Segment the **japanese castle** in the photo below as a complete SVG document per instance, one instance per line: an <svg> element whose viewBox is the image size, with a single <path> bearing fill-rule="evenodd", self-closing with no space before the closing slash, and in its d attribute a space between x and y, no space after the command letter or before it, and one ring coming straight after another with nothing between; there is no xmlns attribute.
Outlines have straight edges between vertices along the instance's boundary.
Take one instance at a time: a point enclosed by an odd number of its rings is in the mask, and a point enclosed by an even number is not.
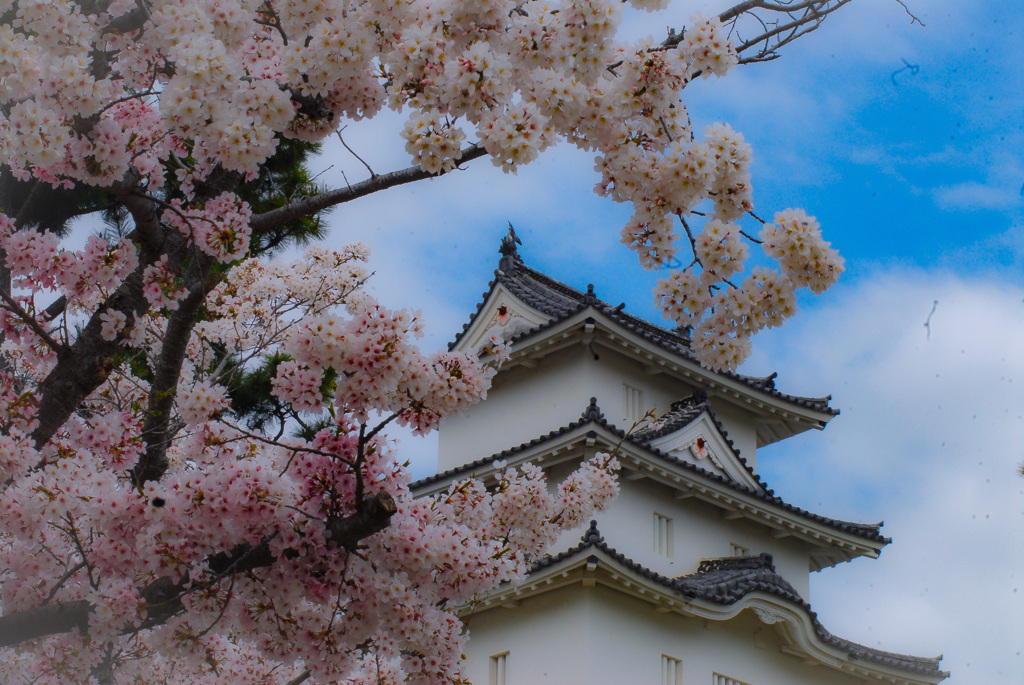
<svg viewBox="0 0 1024 685"><path fill-rule="evenodd" d="M499 266L482 303L451 346L459 350L479 350L495 331L512 344L511 358L500 368L486 401L442 423L439 440L439 474L412 484L418 496L445 491L454 479L492 476L496 459L515 466L529 461L544 468L551 480L560 480L593 453L615 451L621 464L619 497L588 526L563 536L520 585L502 587L464 610L470 637L464 672L475 685L847 685L882 682L910 685L939 683L949 675L940 669L940 660L880 651L832 635L808 604L810 574L862 556L876 558L889 542L878 525L840 521L793 506L774 493L757 475L756 449L826 425L836 414L828 399L787 395L776 388L774 376L760 378L702 368L691 351L686 332L657 327L597 298L591 287L583 293L524 265L511 232L502 243ZM630 431L653 408L660 421Z"/></svg>

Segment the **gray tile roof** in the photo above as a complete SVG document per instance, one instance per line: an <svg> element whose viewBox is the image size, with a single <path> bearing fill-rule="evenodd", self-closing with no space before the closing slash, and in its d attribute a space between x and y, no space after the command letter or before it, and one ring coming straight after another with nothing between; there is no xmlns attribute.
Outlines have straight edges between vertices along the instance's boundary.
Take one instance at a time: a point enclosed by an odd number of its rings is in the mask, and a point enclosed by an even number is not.
<svg viewBox="0 0 1024 685"><path fill-rule="evenodd" d="M721 605L731 605L752 593L759 592L777 597L806 611L821 642L847 653L850 658L869 662L915 674L945 678L949 673L938 669L942 657L928 658L893 653L875 649L832 635L821 623L812 608L787 581L776 572L771 554L766 554L750 557L729 557L700 562L697 572L675 578L663 576L628 558L606 544L593 520L578 545L557 555L549 555L538 560L529 571L533 573L594 549L600 550L623 566L647 579L679 593L688 598L702 599Z"/></svg>
<svg viewBox="0 0 1024 685"><path fill-rule="evenodd" d="M410 486L413 491L442 482L471 476L478 469L490 466L495 460L504 460L589 424L603 428L618 437L645 450L656 457L715 482L811 521L874 542L889 544L892 540L879 534L883 522L872 524L849 522L815 514L785 502L774 494L741 457L737 456L743 465L759 483L759 489L749 488L728 478L672 456L648 445L650 438L629 434L607 421L597 405L595 398L591 398L590 403L578 420L520 445L458 467L413 482ZM723 435L728 440L723 428Z"/></svg>
<svg viewBox="0 0 1024 685"><path fill-rule="evenodd" d="M515 342L537 334L590 307L606 316L626 329L669 352L699 365L699 361L692 351L688 332L681 329L672 330L658 326L625 312L623 303L613 307L597 298L591 284L585 293L575 289L527 266L519 256L514 242L506 240L502 244L502 256L494 276L471 318L448 347L453 348L466 333L481 311L491 293L500 284L524 303L551 318L550 322L519 333L509 342ZM715 372L775 398L804 408L836 416L838 411L828 406L832 396L816 398L791 395L776 390L774 381L776 374L765 377L757 377L726 371Z"/></svg>

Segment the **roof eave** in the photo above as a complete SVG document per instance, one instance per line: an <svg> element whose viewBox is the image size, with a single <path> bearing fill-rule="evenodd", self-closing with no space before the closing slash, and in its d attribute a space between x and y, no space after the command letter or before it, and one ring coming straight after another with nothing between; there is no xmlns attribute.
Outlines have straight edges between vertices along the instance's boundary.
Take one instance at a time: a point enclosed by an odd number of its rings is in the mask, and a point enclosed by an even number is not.
<svg viewBox="0 0 1024 685"><path fill-rule="evenodd" d="M840 530L759 498L751 493L745 493L673 463L664 455L656 454L646 447L622 439L623 434L594 421L581 421L569 430L561 429L529 443L480 460L472 467L453 470L439 478L426 479L420 484L412 483L413 494L418 497L440 494L456 479L475 477L485 482L495 476L494 460L503 460L509 468L529 462L545 468L577 458L585 451L609 450L618 449L617 458L624 468L630 470L632 479L648 478L674 489L678 499L695 497L718 507L725 518L745 518L770 528L772 537L794 537L817 548L809 554L815 571L863 556L877 559L883 547L892 542L887 538L873 540Z"/></svg>
<svg viewBox="0 0 1024 685"><path fill-rule="evenodd" d="M662 610L713 621L728 621L748 609L752 610L762 622L779 627L786 642L783 651L811 662L862 677L872 678L900 685L934 685L947 677L948 673L941 671L931 674L910 673L900 669L854 658L848 653L819 639L810 616L804 608L763 592L752 592L732 604L721 604L698 597L687 597L678 591L626 565L599 547L583 545L556 562L534 571L520 584L503 586L463 609L462 615L467 616L498 607L516 608L521 600L565 587L579 585L585 588L604 586L658 606Z"/></svg>
<svg viewBox="0 0 1024 685"><path fill-rule="evenodd" d="M821 430L836 414L816 410L775 396L700 366L697 362L671 352L620 326L597 307L591 305L561 320L525 333L513 341L511 357L505 363L505 369L521 364L528 366L551 353L577 342L594 343L623 353L644 365L646 374L664 373L698 386L731 403L745 408L759 417L757 430L759 447L814 428Z"/></svg>

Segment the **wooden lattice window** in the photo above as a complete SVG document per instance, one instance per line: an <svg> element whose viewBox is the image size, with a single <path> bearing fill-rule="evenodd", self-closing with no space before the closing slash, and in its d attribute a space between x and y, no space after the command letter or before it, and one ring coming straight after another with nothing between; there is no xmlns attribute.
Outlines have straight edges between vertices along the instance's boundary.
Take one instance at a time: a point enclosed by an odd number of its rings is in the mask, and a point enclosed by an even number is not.
<svg viewBox="0 0 1024 685"><path fill-rule="evenodd" d="M503 653L494 655L490 657L490 685L508 685L508 659L509 651Z"/></svg>
<svg viewBox="0 0 1024 685"><path fill-rule="evenodd" d="M682 660L666 655L662 655L661 666L661 685L683 685L682 672Z"/></svg>
<svg viewBox="0 0 1024 685"><path fill-rule="evenodd" d="M713 673L713 685L749 685L751 684L741 681L717 673Z"/></svg>
<svg viewBox="0 0 1024 685"><path fill-rule="evenodd" d="M653 519L653 549L656 554L671 558L673 555L673 518L654 512Z"/></svg>

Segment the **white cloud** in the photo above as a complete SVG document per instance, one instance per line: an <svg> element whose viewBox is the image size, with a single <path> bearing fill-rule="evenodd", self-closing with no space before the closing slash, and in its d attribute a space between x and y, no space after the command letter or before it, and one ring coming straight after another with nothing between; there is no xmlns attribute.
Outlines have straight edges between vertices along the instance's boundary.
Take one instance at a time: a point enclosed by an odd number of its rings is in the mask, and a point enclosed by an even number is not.
<svg viewBox="0 0 1024 685"><path fill-rule="evenodd" d="M1024 456L1024 290L1000 280L970 280L921 271L909 273L883 272L844 288L763 343L758 362L770 357L780 368L779 388L812 394L831 391L842 414L821 434L807 435L764 451L759 460L761 473L783 498L821 513L861 521L887 520L883 532L895 540L876 561L863 559L814 575L811 601L826 627L838 635L878 648L930 656L943 651L951 685L978 683L1017 683L1024 667L1024 479L1015 473ZM936 299L930 337L923 325Z"/></svg>
<svg viewBox="0 0 1024 685"><path fill-rule="evenodd" d="M996 185L974 182L967 182L948 186L942 186L935 189L934 194L936 202L941 209L965 210L990 209L1001 210L1007 210L1024 204L1019 188L1010 186L1006 184Z"/></svg>

